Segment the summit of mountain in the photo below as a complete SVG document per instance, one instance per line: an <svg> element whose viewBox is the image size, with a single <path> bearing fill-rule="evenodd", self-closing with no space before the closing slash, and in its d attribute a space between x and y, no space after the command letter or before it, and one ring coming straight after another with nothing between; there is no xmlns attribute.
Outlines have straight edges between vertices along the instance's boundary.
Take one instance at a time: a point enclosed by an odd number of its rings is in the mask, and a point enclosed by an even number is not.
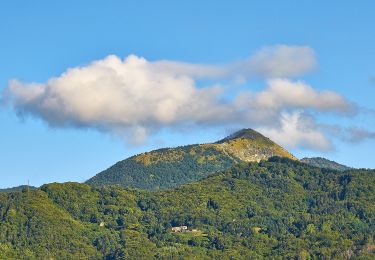
<svg viewBox="0 0 375 260"><path fill-rule="evenodd" d="M216 143L222 143L237 139L247 139L254 140L258 139L269 140L269 139L258 132L250 128L246 128L235 132L221 140Z"/></svg>

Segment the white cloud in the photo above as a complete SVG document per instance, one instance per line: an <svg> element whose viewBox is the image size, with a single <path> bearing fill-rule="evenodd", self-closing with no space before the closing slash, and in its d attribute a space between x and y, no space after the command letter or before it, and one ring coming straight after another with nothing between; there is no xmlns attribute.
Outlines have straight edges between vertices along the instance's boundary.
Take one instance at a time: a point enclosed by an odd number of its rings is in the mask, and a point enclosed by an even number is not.
<svg viewBox="0 0 375 260"><path fill-rule="evenodd" d="M252 106L272 110L279 110L285 108L306 108L315 109L319 111L331 111L341 113L350 113L354 108L345 98L333 91L316 91L310 86L301 81L294 82L284 79L273 79L268 81L268 85L266 89L256 94L253 100Z"/></svg>
<svg viewBox="0 0 375 260"><path fill-rule="evenodd" d="M196 64L164 60L154 62L152 63L162 71L167 71L176 75L186 75L195 78L233 78L237 79L240 78L244 80L248 78L259 77L265 78L286 77L295 77L311 71L316 68L316 60L314 50L307 46L297 46L278 45L265 47L253 55L246 59L235 62L220 65L202 64Z"/></svg>
<svg viewBox="0 0 375 260"><path fill-rule="evenodd" d="M312 118L305 115L300 111L295 111L291 113L282 112L281 117L281 126L277 128L258 128L259 131L268 136L277 143L288 148L305 148L315 150L319 150L324 151L329 150L333 147L331 143L325 136L321 131Z"/></svg>
<svg viewBox="0 0 375 260"><path fill-rule="evenodd" d="M336 92L330 91L318 91L301 81L293 81L285 79L272 79L267 81L267 85L263 90L256 92L247 91L242 93L236 97L234 104L238 111L250 111L250 113L245 113L246 121L269 127L281 127L281 123L282 113L286 111L288 112L297 110L314 111L325 113L333 113L341 115L352 115L356 113L356 107Z"/></svg>
<svg viewBox="0 0 375 260"><path fill-rule="evenodd" d="M273 79L268 81L265 89L257 93L236 92L234 100L223 101L222 97L226 94L224 89L218 85L197 87L197 78L207 77L216 80L243 77L244 79L255 76L291 76L306 72L316 66L313 52L309 47L287 46L277 46L264 49L246 61L237 62L221 66L193 64L171 61L148 61L132 54L123 60L113 55L84 66L69 69L58 77L54 77L42 84L21 82L11 79L2 97L21 115L30 115L41 118L53 127L77 127L92 128L124 137L131 143L141 143L151 134L164 128L177 129L187 126L203 126L212 125L229 127L233 126L256 127L288 147L302 146L317 149L326 149L329 145L315 125L310 132L300 112L292 112L306 109L327 112L344 113L351 109L351 104L338 94L330 91L317 91L303 82L297 82L284 79ZM293 65L301 61L299 66Z"/></svg>
<svg viewBox="0 0 375 260"><path fill-rule="evenodd" d="M263 48L247 61L238 63L239 65L247 67L249 75L258 75L267 78L290 77L294 77L305 73L315 69L317 65L316 62L314 50L307 46L297 46L277 45Z"/></svg>
<svg viewBox="0 0 375 260"><path fill-rule="evenodd" d="M122 61L117 56L109 56L102 60L96 61L87 66L70 69L59 77L50 79L46 84L29 84L14 80L10 81L5 95L11 99L14 106L20 113L28 113L42 118L52 126L61 127L69 126L92 127L107 131L120 132L125 130L146 136L148 132L162 127L166 127L181 123L215 123L230 118L230 114L234 112L230 105L220 102L219 98L222 90L217 86L202 88L197 88L193 79L184 75L177 75L163 71L159 71L157 66L143 59L132 55Z"/></svg>

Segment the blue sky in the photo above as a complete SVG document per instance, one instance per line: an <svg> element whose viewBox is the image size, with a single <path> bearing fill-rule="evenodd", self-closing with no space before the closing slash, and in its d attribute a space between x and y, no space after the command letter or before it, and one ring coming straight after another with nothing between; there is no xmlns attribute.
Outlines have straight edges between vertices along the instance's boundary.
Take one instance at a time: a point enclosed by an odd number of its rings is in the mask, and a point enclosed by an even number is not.
<svg viewBox="0 0 375 260"><path fill-rule="evenodd" d="M0 6L0 91L5 99L5 92L10 91L11 101L3 102L0 108L1 131L0 140L0 163L1 188L29 183L36 185L56 181L83 181L117 161L140 152L166 146L216 141L240 126L254 127L281 139L296 156L323 156L351 166L375 168L373 153L375 124L374 102L375 98L375 39L373 10L375 6L372 1L228 1L61 1L1 1ZM115 55L114 61L123 72L136 63L158 72L156 81L173 78L177 85L155 92L139 93L141 97L150 96L140 107L149 108L146 103L161 93L179 100L178 91L187 88L193 92L191 99L182 102L203 103L203 111L213 107L219 111L237 108L232 100L249 92L270 94L276 85L274 77L280 78L283 89L288 82L290 89L311 89L317 95L316 99L300 105L286 100L271 117L278 120L286 113L288 118L300 115L303 121L316 127L315 136L322 135L331 145L316 146L303 140L293 144L298 137L279 135L275 125L242 116L237 121L223 115L223 124L219 119L223 113L215 112L198 118L193 112L178 113L171 119L169 114L154 118L145 111L138 119L133 112L126 124L106 122L106 116L116 115L115 102L104 104L111 113L83 122L82 115L76 111L68 117L56 118L67 107L44 111L37 103L25 103L20 95L32 87L33 82L56 89L56 84L47 84L49 79L59 76L70 68L81 67L96 72L95 60L101 60L106 68L114 63L105 59L109 55ZM304 58L309 65L302 72L277 74L259 71L274 58L286 51L296 53L297 60L281 60L278 70L298 63ZM147 134L136 145L131 141L136 139L131 122L135 122L136 129L145 129ZM166 61L178 77L160 69L160 61ZM76 86L79 97L86 101L79 74ZM357 112L343 115L342 108L351 104ZM212 94L218 84L224 89L221 95ZM256 113L265 111L263 102L256 107ZM174 118L180 116L192 123L187 125ZM239 65L249 67L247 72L238 71ZM17 79L20 84L12 88L11 79ZM327 108L321 100L338 105ZM324 91L332 91L336 96L328 98ZM253 113L254 107L245 107L246 114ZM185 66L180 73L180 64L190 66L189 74ZM266 51L271 52L266 61L262 57ZM215 70L199 76L196 71L210 71ZM237 81L236 74L247 79ZM145 90L155 89L146 83ZM107 93L97 92L100 98ZM130 55L134 55L132 60L125 60ZM160 73L168 78L158 78ZM143 123L150 118L153 123ZM189 80L181 82L182 77ZM339 98L346 101L341 104Z"/></svg>

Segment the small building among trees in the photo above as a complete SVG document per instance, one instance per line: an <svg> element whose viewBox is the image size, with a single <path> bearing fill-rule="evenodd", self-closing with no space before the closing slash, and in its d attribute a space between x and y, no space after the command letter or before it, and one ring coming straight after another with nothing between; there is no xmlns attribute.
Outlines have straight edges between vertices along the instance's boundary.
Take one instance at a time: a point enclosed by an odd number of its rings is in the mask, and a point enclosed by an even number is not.
<svg viewBox="0 0 375 260"><path fill-rule="evenodd" d="M172 227L172 232L187 232L188 228L187 226L175 226L177 227Z"/></svg>

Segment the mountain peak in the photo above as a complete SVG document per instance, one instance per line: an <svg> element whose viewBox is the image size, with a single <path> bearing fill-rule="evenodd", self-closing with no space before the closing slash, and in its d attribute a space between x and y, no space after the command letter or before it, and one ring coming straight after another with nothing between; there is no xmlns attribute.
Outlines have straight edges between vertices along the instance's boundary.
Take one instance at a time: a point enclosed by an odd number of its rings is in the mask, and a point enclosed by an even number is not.
<svg viewBox="0 0 375 260"><path fill-rule="evenodd" d="M252 129L243 129L215 143L200 144L183 146L172 148L164 148L136 155L119 162L88 180L87 183L92 185L99 186L113 184L118 184L128 187L132 187L152 190L169 188L201 179L209 174L228 169L238 162L258 162L262 160L266 160L274 156L285 157L296 160L294 156L280 146L261 134Z"/></svg>
<svg viewBox="0 0 375 260"><path fill-rule="evenodd" d="M291 159L296 160L296 158L286 150L268 138L258 132L254 130L249 128L245 128L238 131L232 134L215 143L222 149L227 153L232 155L240 160L249 162L254 161L266 160L269 158L274 156L287 157Z"/></svg>
<svg viewBox="0 0 375 260"><path fill-rule="evenodd" d="M246 129L242 129L228 136L223 139L218 141L217 143L221 143L237 139L241 139L241 138L253 140L260 139L264 139L269 140L269 139L258 132L250 128L244 128Z"/></svg>

